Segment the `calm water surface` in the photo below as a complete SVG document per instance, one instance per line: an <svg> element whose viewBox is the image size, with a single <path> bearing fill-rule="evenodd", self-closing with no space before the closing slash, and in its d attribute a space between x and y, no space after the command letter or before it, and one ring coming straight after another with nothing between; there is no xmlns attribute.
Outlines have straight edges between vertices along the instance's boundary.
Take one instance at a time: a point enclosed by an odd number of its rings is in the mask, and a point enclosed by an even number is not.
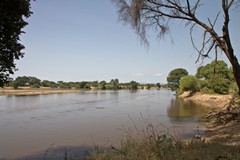
<svg viewBox="0 0 240 160"><path fill-rule="evenodd" d="M175 129L183 137L193 136L196 132L197 127L201 130L205 129L198 121L199 118L205 111L200 108L203 108L190 103L185 105L181 100L176 99L175 95L170 90L149 90L129 91L122 90L118 91L90 91L78 93L60 94L29 96L0 96L0 159L18 158L34 154L41 153L54 143L54 147L65 146L75 146L99 144L107 146L112 143L117 143L125 133L122 128L131 128L135 124L143 128L147 121L151 120L153 124L162 124L160 130L165 132L169 129Z"/></svg>

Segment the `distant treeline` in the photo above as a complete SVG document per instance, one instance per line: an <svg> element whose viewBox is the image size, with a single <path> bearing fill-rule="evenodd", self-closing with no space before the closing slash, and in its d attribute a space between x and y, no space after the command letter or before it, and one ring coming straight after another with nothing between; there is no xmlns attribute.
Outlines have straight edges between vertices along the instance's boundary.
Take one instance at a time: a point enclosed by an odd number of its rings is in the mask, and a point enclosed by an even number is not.
<svg viewBox="0 0 240 160"><path fill-rule="evenodd" d="M14 80L9 82L6 86L9 87L14 87L12 88L17 89L20 87L28 87L35 88L46 87L50 88L69 89L96 89L105 90L105 89L109 90L128 89L132 90L141 89L160 88L165 86L161 86L160 83L152 84L141 84L135 81L131 81L126 83L120 83L118 79L112 79L109 83L104 80L99 82L100 81L90 81L72 82L68 82L60 81L56 82L47 80L40 80L39 78L28 76L21 76L19 77L18 77Z"/></svg>

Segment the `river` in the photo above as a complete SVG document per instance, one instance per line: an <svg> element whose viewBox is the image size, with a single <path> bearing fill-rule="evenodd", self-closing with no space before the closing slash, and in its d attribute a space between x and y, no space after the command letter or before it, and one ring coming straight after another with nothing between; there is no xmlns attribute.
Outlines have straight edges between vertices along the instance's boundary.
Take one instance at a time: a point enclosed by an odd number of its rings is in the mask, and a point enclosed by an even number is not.
<svg viewBox="0 0 240 160"><path fill-rule="evenodd" d="M126 128L130 128L134 131L135 126L144 128L147 123L151 121L154 125L158 126L160 131L165 132L173 129L183 138L191 137L199 131L204 130L204 126L199 121L199 117L203 115L206 111L201 106L197 106L193 104L184 104L181 100L177 99L172 91L162 89L158 90L145 90L131 91L127 90L111 91L88 91L77 93L53 94L48 95L26 96L0 96L0 159L19 159L33 155L44 155L47 149L66 147L69 148L77 148L78 146L101 145L108 147L109 145L118 143L122 137L126 134Z"/></svg>

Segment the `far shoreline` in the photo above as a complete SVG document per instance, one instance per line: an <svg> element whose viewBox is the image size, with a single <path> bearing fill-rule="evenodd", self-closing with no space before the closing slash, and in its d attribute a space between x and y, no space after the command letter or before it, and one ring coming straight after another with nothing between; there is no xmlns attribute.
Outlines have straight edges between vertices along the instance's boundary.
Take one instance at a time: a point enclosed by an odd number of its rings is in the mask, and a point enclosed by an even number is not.
<svg viewBox="0 0 240 160"><path fill-rule="evenodd" d="M6 88L0 89L0 96L29 96L42 95L55 94L72 93L77 93L87 91L84 89L61 89L55 88L57 89L49 88L36 88L25 87L17 89L10 88Z"/></svg>

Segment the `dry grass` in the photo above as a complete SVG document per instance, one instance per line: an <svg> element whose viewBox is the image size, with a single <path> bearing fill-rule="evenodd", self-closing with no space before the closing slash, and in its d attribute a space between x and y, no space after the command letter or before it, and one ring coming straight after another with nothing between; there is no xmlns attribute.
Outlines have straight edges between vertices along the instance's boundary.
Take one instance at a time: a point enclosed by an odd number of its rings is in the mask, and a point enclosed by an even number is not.
<svg viewBox="0 0 240 160"><path fill-rule="evenodd" d="M146 121L146 127L139 129L135 124L132 130L126 130L127 134L121 141L121 145L117 147L111 146L109 150L95 151L89 156L81 158L84 160L203 160L201 159L207 160L236 159L236 160L240 159L240 150L239 146L235 145L226 145L216 141L214 142L206 142L200 138L194 138L190 141L185 141L180 139L178 135L172 130L167 130L173 132L165 132L165 133L158 129L158 125L154 126L151 121Z"/></svg>
<svg viewBox="0 0 240 160"><path fill-rule="evenodd" d="M171 134L175 132L165 132L165 133L158 129L160 125L155 125L150 121L146 121L146 125L143 129L141 126L140 128L134 124L130 129L122 128L127 134L123 138L119 146L111 146L103 148L96 146L89 150L88 154L84 156L75 156L68 153L67 148L60 158L59 156L57 159L72 160L203 160L240 160L240 146L234 145L227 145L217 141L213 142L206 142L200 138L194 138L190 141L181 140L177 135Z"/></svg>

